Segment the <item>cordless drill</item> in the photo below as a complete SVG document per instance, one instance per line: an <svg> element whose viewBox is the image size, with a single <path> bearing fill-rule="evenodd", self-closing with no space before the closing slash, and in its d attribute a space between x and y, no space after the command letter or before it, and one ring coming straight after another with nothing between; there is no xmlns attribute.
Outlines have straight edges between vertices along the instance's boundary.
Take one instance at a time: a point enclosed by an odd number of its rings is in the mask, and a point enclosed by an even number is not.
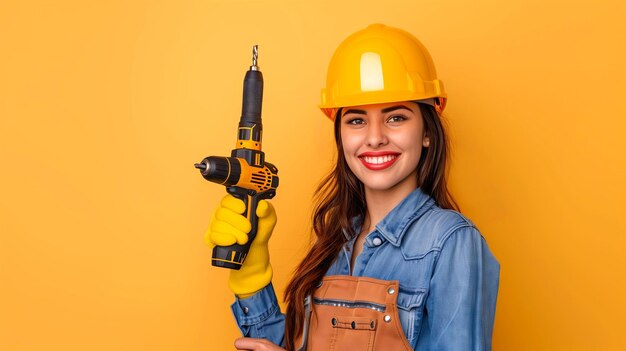
<svg viewBox="0 0 626 351"><path fill-rule="evenodd" d="M259 201L263 199L270 199L275 196L279 181L277 168L272 164L265 161L265 154L261 150L262 128L262 121L261 117L263 90L263 77L257 65L258 53L258 46L254 44L252 65L244 77L242 112L238 128L238 134L236 148L232 150L230 157L218 156L208 156L195 165L205 179L220 184L225 185L228 193L243 201L246 207L244 214L252 224L246 245L234 244L230 246L215 246L212 253L212 265L236 270L240 269L247 255L249 248L257 233L258 218L256 214L256 209Z"/></svg>

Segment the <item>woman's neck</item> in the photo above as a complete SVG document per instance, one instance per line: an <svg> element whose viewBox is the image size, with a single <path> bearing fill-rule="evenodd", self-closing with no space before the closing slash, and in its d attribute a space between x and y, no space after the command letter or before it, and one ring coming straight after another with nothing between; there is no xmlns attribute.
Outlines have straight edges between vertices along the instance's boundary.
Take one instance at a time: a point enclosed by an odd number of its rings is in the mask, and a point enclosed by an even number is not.
<svg viewBox="0 0 626 351"><path fill-rule="evenodd" d="M366 234L372 231L376 224L377 224L396 206L408 195L417 188L417 184L408 184L399 184L395 187L383 190L365 189L365 197L367 209L366 216L363 223L363 227L361 232Z"/></svg>
<svg viewBox="0 0 626 351"><path fill-rule="evenodd" d="M369 188L365 188L365 197L367 208L360 232L357 237L353 247L351 262L351 274L354 267L356 258L362 251L363 244L368 233L370 233L376 225L397 205L409 194L417 188L417 180L413 184L409 181L398 184L391 188L383 190L376 190Z"/></svg>

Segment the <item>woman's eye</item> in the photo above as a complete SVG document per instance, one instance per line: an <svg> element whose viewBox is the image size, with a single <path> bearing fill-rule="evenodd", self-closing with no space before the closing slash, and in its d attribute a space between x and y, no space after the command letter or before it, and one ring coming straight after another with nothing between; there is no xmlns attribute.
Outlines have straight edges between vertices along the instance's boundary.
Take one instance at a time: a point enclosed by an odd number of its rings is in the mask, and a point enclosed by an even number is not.
<svg viewBox="0 0 626 351"><path fill-rule="evenodd" d="M353 125L357 125L364 124L365 123L363 119L361 118L350 118L352 119L348 119L346 123L349 124Z"/></svg>
<svg viewBox="0 0 626 351"><path fill-rule="evenodd" d="M388 122L399 122L403 121L407 119L406 116L400 115L392 115L388 120Z"/></svg>

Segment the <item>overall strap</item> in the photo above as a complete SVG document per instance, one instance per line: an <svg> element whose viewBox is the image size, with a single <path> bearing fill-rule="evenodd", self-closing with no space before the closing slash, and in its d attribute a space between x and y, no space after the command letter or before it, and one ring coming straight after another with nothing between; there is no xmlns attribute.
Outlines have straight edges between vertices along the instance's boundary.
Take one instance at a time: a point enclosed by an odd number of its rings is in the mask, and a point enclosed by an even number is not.
<svg viewBox="0 0 626 351"><path fill-rule="evenodd" d="M306 351L306 348L308 336L308 329L310 321L311 309L311 295L307 295L304 302L305 306L305 317L302 336L302 342L300 348L298 348L298 351Z"/></svg>

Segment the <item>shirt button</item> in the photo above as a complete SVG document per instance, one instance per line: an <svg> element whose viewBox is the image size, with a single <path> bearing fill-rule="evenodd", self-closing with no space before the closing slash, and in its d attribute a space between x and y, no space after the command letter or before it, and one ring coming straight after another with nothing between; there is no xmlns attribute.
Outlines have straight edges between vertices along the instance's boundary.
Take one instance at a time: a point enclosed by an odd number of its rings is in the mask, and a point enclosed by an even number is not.
<svg viewBox="0 0 626 351"><path fill-rule="evenodd" d="M249 308L248 307L244 307L243 310L244 314L248 314L249 310Z"/></svg>
<svg viewBox="0 0 626 351"><path fill-rule="evenodd" d="M382 240L378 237L375 237L372 241L373 245L376 246L380 246L382 244Z"/></svg>

